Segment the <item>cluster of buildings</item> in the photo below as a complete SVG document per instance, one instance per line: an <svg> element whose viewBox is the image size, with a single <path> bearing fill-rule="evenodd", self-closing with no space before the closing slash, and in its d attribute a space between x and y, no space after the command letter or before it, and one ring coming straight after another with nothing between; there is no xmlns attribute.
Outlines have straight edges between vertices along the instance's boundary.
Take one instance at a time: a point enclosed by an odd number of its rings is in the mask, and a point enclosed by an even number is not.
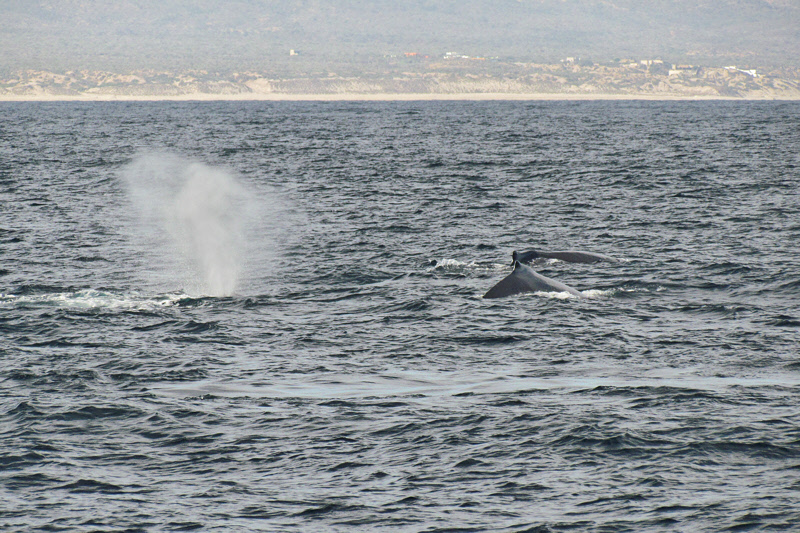
<svg viewBox="0 0 800 533"><path fill-rule="evenodd" d="M753 77L757 77L759 76L756 71L756 69L740 69L735 66L727 66L723 69L733 72L740 72L749 75Z"/></svg>
<svg viewBox="0 0 800 533"><path fill-rule="evenodd" d="M673 76L685 74L698 74L702 67L686 64L669 64L660 59L643 59L639 60L631 59L620 59L614 61L615 66L633 69L649 69L652 67L661 67L669 76ZM474 60L485 61L487 57L473 56L452 52L448 52L440 56L446 60ZM571 66L585 66L594 65L593 62L584 60L579 57L567 57L560 60L560 64ZM755 78L759 76L755 69L741 69L734 66L728 66L723 69L733 72L737 72L745 74ZM416 52L404 52L401 57L416 59L431 59L430 55L423 54ZM398 57L393 54L386 57Z"/></svg>
<svg viewBox="0 0 800 533"><path fill-rule="evenodd" d="M664 66L668 71L668 75L673 76L688 73L698 73L701 68L695 65L681 64L673 64L669 65L660 59L645 59L636 61L631 59L623 59L618 61L618 65L627 68L648 68L654 66ZM737 72L745 74L755 78L759 76L756 69L741 69L734 66L725 66L724 69L731 72ZM566 65L575 65L581 62L581 58L568 57L559 61Z"/></svg>
<svg viewBox="0 0 800 533"><path fill-rule="evenodd" d="M484 61L488 58L477 56L471 56L453 52L448 52L440 56L435 57L440 57L446 60L462 59L467 60L477 60ZM427 54L422 54L418 52L405 52L401 55L406 58L419 59L431 59L431 56ZM399 56L392 54L384 56L385 57L394 58Z"/></svg>

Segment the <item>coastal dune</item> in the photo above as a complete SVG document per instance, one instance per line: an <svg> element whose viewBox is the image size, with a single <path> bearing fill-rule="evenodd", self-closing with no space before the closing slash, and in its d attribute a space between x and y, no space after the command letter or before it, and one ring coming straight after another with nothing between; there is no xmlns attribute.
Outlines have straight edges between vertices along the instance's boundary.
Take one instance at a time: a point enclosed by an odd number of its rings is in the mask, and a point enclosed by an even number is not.
<svg viewBox="0 0 800 533"><path fill-rule="evenodd" d="M556 100L619 99L690 100L701 99L800 100L800 73L763 74L732 68L690 68L656 72L645 69L598 67L566 67L552 65L537 67L524 76L515 77L485 74L426 72L379 77L345 77L339 76L274 79L258 73L238 73L227 76L211 75L203 71L186 73L146 72L124 74L84 71L59 74L42 71L28 71L6 80L0 80L0 101L220 100L307 100L326 101L349 100Z"/></svg>

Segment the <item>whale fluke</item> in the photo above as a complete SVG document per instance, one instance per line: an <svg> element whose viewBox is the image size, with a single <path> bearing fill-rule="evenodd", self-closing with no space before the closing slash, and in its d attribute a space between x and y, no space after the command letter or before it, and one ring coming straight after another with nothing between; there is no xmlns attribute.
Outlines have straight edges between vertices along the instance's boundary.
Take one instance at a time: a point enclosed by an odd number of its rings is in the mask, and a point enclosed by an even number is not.
<svg viewBox="0 0 800 533"><path fill-rule="evenodd" d="M518 261L524 263L529 263L540 257L554 259L574 263L593 263L602 261L613 262L617 262L617 260L607 255L589 252L579 251L555 251L551 252L532 250L521 252L516 251L512 252L512 261Z"/></svg>
<svg viewBox="0 0 800 533"><path fill-rule="evenodd" d="M563 283L546 277L539 274L529 267L515 260L514 267L514 271L490 289L483 297L487 299L500 298L522 293L533 292L567 292L580 298L585 297L581 292Z"/></svg>

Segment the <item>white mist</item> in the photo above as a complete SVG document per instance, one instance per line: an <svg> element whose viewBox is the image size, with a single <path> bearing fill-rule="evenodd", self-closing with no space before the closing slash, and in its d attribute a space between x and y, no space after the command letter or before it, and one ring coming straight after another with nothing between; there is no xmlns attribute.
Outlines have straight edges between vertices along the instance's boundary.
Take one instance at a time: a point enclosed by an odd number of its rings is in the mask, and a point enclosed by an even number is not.
<svg viewBox="0 0 800 533"><path fill-rule="evenodd" d="M246 227L253 226L256 210L255 198L231 171L188 160L169 154L145 154L137 157L123 169L122 176L127 184L130 201L138 214L136 234L140 247L142 266L156 284L167 290L183 290L190 294L210 296L228 296L235 292L242 275L247 250Z"/></svg>

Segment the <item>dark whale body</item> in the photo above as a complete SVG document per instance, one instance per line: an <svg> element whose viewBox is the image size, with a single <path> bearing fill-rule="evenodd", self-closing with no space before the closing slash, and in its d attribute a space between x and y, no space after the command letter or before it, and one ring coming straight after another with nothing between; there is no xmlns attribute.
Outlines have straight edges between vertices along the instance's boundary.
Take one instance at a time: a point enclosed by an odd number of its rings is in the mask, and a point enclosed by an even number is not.
<svg viewBox="0 0 800 533"><path fill-rule="evenodd" d="M518 261L524 263L529 263L538 258L545 258L556 259L562 261L576 263L593 263L602 261L617 262L617 260L609 256L590 252L578 251L557 251L549 252L533 250L521 252L516 251L512 252L512 261Z"/></svg>
<svg viewBox="0 0 800 533"><path fill-rule="evenodd" d="M567 285L539 274L529 267L515 260L514 267L514 271L490 289L483 297L487 299L500 298L528 292L567 292L577 297L581 298L585 297L581 292Z"/></svg>

